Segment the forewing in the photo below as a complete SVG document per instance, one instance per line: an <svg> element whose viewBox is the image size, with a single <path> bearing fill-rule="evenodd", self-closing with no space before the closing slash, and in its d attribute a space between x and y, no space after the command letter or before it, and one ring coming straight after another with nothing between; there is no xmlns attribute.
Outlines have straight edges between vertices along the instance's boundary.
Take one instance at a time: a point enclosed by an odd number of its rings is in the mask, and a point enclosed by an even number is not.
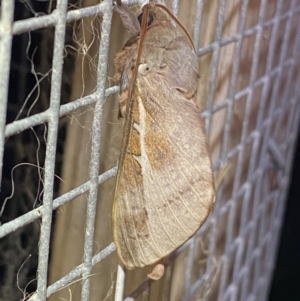
<svg viewBox="0 0 300 301"><path fill-rule="evenodd" d="M116 79L121 81L121 90L120 109L121 115L125 115L125 121L122 146L113 207L113 233L119 256L125 267L129 269L150 265L164 258L190 238L205 221L211 210L214 197L214 186L207 141L202 120L194 98L199 80L197 58L186 38L171 22L163 18L157 18L147 30L143 46L137 77L129 99L129 89L132 78L132 70L135 63L137 48L137 39L130 40L116 57Z"/></svg>
<svg viewBox="0 0 300 301"><path fill-rule="evenodd" d="M199 109L179 91L170 86L167 78L155 72L139 73L133 95L133 112L128 130L129 136L124 156L119 168L113 213L114 239L117 245L120 258L127 268L142 267L152 264L171 253L195 233L204 222L211 210L214 196L214 186L207 142Z"/></svg>

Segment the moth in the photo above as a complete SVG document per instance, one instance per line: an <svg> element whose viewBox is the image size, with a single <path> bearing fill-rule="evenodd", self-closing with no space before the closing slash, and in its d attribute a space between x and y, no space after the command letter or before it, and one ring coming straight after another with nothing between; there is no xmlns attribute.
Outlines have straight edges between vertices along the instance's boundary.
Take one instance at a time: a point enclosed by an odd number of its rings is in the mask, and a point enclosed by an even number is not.
<svg viewBox="0 0 300 301"><path fill-rule="evenodd" d="M153 265L153 270L148 276L153 279L158 279L162 276L164 268L161 261L193 236L207 218L213 207L215 190L208 143L200 110L196 103L196 93L199 79L198 62L192 41L185 29L165 6L151 2L143 7L143 12L138 17L130 11L128 7L119 1L115 9L119 13L125 27L132 35L115 59L115 79L120 82L119 113L125 120L113 206L112 217L113 236L121 262L128 269L140 268Z"/></svg>

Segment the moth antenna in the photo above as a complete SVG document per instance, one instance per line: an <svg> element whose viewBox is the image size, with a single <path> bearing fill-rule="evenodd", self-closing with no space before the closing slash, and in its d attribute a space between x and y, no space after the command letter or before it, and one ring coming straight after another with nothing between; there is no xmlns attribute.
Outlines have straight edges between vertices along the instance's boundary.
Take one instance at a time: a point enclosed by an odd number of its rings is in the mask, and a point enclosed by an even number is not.
<svg viewBox="0 0 300 301"><path fill-rule="evenodd" d="M149 5L146 4L143 9L143 14L141 28L141 32L138 46L137 57L136 59L134 68L132 72L132 76L129 87L128 88L128 98L129 102L127 107L126 108L126 116L130 116L132 110L133 104L132 97L132 93L138 70L139 64L141 57L143 43L144 41L147 28L149 9ZM123 162L124 160L124 156L125 152L121 152L121 154L119 162ZM124 129L128 125L126 124L130 122L130 118L126 118L125 120ZM129 135L124 134L124 140L128 141L129 137ZM126 142L124 145L128 144Z"/></svg>
<svg viewBox="0 0 300 301"><path fill-rule="evenodd" d="M159 7L167 12L170 17L177 23L184 32L188 38L190 42L193 47L194 51L196 52L195 46L192 39L190 35L182 24L176 16L165 6L161 4L157 4L159 3L155 4L156 7Z"/></svg>
<svg viewBox="0 0 300 301"><path fill-rule="evenodd" d="M132 75L132 78L129 89L129 99L131 99L132 88L133 86L137 75L139 64L141 57L143 44L147 29L148 18L149 10L149 6L150 5L146 4L143 9L144 13L143 14L141 28L141 33L138 48L137 56L135 64Z"/></svg>
<svg viewBox="0 0 300 301"><path fill-rule="evenodd" d="M136 76L138 68L138 64L139 64L142 52L142 48L146 33L147 29L148 19L149 10L149 6L148 4L144 6L144 11L142 20L141 29L141 34L139 43L138 52L135 69L136 69L135 76Z"/></svg>

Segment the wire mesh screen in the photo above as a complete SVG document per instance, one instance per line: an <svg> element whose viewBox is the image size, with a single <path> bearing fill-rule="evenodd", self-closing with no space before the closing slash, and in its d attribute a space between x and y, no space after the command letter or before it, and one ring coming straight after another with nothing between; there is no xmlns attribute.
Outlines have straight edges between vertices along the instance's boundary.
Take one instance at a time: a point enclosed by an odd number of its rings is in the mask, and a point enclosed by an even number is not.
<svg viewBox="0 0 300 301"><path fill-rule="evenodd" d="M147 269L125 271L118 263L111 232L111 211L122 130L122 120L118 119L118 88L113 81L113 59L128 37L118 16L113 13L112 0L94 1L20 1L2 0L0 27L0 165L2 172L1 184L0 231L0 299L7 300L196 300L266 300L283 213L300 113L299 107L300 67L299 61L300 33L300 0L215 0L165 1L167 5L182 22L193 37L199 59L200 75L198 97L210 142L211 154L218 188L214 211L198 233L167 259L164 277L155 283L147 278ZM139 1L122 1L132 6Z"/></svg>

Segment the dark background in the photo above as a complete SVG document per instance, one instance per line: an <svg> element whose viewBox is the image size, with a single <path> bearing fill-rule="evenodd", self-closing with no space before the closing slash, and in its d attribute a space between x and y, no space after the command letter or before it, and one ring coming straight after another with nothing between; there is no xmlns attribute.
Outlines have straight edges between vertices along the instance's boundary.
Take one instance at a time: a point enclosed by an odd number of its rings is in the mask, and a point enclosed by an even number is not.
<svg viewBox="0 0 300 301"><path fill-rule="evenodd" d="M300 134L298 140L297 147L294 154L293 170L291 176L291 181L282 231L281 234L280 243L277 255L277 259L269 294L269 301L300 301L300 155Z"/></svg>

